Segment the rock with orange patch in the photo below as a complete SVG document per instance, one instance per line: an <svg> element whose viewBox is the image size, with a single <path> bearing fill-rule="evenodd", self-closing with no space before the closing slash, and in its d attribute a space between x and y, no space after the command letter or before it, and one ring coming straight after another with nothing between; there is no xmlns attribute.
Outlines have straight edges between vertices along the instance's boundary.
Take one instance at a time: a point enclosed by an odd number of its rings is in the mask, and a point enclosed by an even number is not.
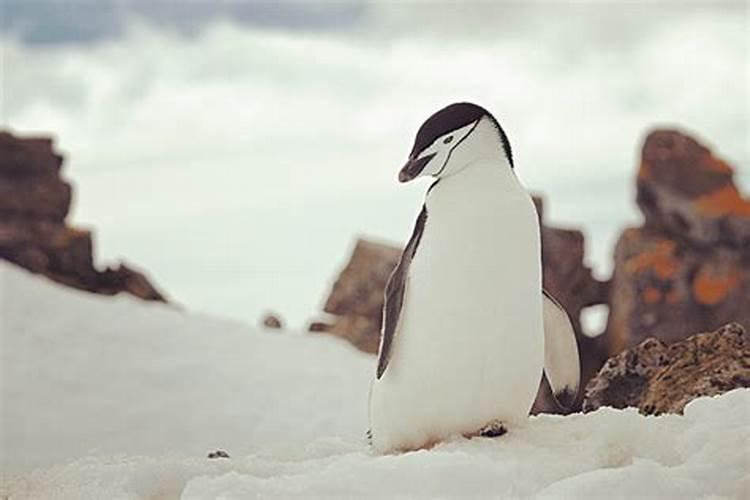
<svg viewBox="0 0 750 500"><path fill-rule="evenodd" d="M679 268L679 261L675 254L676 242L661 238L655 240L651 245L642 252L629 258L625 262L625 268L628 273L637 275L649 271L662 280L668 280L674 276Z"/></svg>
<svg viewBox="0 0 750 500"><path fill-rule="evenodd" d="M643 227L627 229L622 235L615 250L615 262L610 294L610 313L607 330L608 352L613 355L652 336L669 343L681 340L688 330L710 330L730 321L750 322L750 200L743 199L734 184L732 167L694 139L675 130L657 130L648 134L644 143L637 178L637 202L646 219Z"/></svg>
<svg viewBox="0 0 750 500"><path fill-rule="evenodd" d="M715 306L727 300L743 280L744 271L741 267L728 265L726 262L707 261L701 265L699 270L693 281L692 286L693 296L696 302L703 305L710 306Z"/></svg>
<svg viewBox="0 0 750 500"><path fill-rule="evenodd" d="M750 247L750 200L744 199L733 183L733 168L725 161L713 155L709 149L692 138L676 130L657 130L650 133L644 142L640 167L637 177L637 202L645 217L647 227L658 229L676 238L685 238L698 245L724 244L740 249Z"/></svg>
<svg viewBox="0 0 750 500"><path fill-rule="evenodd" d="M724 246L702 248L684 240L667 240L665 235L652 228L630 228L622 235L615 250L615 268L610 290L610 315L608 323L608 352L613 355L650 337L655 337L668 343L683 339L687 327L696 330L710 330L730 321L739 321L750 325L750 268L746 257L738 250Z"/></svg>
<svg viewBox="0 0 750 500"><path fill-rule="evenodd" d="M659 289L652 287L647 287L643 292L643 300L649 304L653 304L659 302L662 298L662 293Z"/></svg>

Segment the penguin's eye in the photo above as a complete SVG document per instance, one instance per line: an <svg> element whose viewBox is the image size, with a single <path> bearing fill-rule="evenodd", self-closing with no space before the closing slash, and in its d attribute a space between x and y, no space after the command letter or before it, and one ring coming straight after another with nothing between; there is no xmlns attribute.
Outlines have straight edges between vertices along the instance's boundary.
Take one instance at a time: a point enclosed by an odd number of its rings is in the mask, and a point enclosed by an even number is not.
<svg viewBox="0 0 750 500"><path fill-rule="evenodd" d="M453 141L453 137L452 135L447 137L443 140L443 144L448 144Z"/></svg>

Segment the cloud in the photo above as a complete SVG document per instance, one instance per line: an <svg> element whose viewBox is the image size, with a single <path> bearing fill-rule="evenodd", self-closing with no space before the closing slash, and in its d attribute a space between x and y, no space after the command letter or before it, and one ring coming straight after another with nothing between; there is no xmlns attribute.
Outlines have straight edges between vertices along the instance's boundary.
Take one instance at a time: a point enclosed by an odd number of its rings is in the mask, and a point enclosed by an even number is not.
<svg viewBox="0 0 750 500"><path fill-rule="evenodd" d="M342 29L361 20L365 12L365 4L359 1L313 2L303 2L299 0L277 0L270 2L263 0L197 0L186 1L164 0L78 0L71 1L48 0L3 0L2 27L25 43L37 45L76 44L91 44L122 37L131 22L146 22L163 29L172 30L186 36L194 36L204 27L218 20L230 20L242 26L316 31Z"/></svg>
<svg viewBox="0 0 750 500"><path fill-rule="evenodd" d="M666 23L659 9L641 25L633 21L651 10L625 11L621 25L608 10L544 6L544 11L515 11L524 29L507 20L493 24L506 11L493 9L484 22L477 14L468 23L477 33L448 31L432 3L420 7L381 7L370 12L369 29L330 33L249 29L226 22L213 22L192 38L138 23L131 24L124 37L90 45L32 46L5 40L4 124L18 131L55 133L68 156L67 171L77 184L75 221L96 226L101 258L125 256L149 269L168 291L191 307L251 320L267 307L276 308L296 322L316 311L329 279L342 263L354 234L369 234L398 242L407 239L426 185L396 185L395 176L422 121L437 108L456 100L475 100L495 112L509 134L517 161L517 172L529 188L548 194L547 213L557 223L586 227L591 256L600 273L607 273L614 239L623 225L639 220L633 205L632 182L642 135L652 124L677 124L690 130L741 169L741 182L748 188L748 84L744 18L730 9L673 13Z"/></svg>

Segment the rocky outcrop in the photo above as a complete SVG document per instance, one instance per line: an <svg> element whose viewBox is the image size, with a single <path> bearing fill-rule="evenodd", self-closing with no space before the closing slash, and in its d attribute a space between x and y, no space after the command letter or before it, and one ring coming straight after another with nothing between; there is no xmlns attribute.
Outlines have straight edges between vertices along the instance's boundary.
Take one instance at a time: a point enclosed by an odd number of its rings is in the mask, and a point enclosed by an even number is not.
<svg viewBox="0 0 750 500"><path fill-rule="evenodd" d="M19 265L33 272L43 274L58 282L77 288L93 292L111 295L124 291L143 299L165 301L164 297L143 274L124 264L101 271L94 267L92 234L88 231L68 226L65 221L71 205L72 191L70 184L63 180L60 173L63 158L54 151L51 139L41 138L19 138L5 132L0 132L0 257Z"/></svg>
<svg viewBox="0 0 750 500"><path fill-rule="evenodd" d="M310 325L310 331L330 333L344 338L365 352L376 353L379 346L385 285L400 256L401 249L391 245L364 240L358 240L349 261L335 282L323 309L334 317L330 322L317 321ZM582 370L585 380L596 372L607 357L600 340L589 338L582 334L580 316L582 309L588 306L603 303L607 296L607 285L593 278L590 269L584 265L584 239L581 231L553 228L542 225L542 250L544 286L557 298L570 314L577 334L582 361ZM557 407L547 387L543 386L534 411L554 411ZM543 218L543 206L541 198L535 198L538 212Z"/></svg>
<svg viewBox="0 0 750 500"><path fill-rule="evenodd" d="M697 334L670 345L654 338L650 338L608 360L597 376L592 379L586 388L583 406L584 411L591 411L603 406L609 406L617 408L636 407L644 414L681 413L687 403L700 396L714 396L739 387L750 387L750 341L743 327L736 323L730 323L713 332Z"/></svg>
<svg viewBox="0 0 750 500"><path fill-rule="evenodd" d="M534 201L540 218L541 230L543 273L543 286L563 305L570 315L575 329L578 334L582 332L580 314L585 307L606 303L608 292L608 283L599 281L592 276L591 269L584 264L584 234L579 230L555 228L545 224L544 215L544 207L542 198L535 196Z"/></svg>
<svg viewBox="0 0 750 500"><path fill-rule="evenodd" d="M608 283L599 281L592 276L591 269L584 264L584 234L578 230L564 229L547 226L544 222L544 214L542 198L534 197L541 223L541 230L543 273L543 285L563 306L569 315L576 333L581 366L581 388L598 371L607 357L605 336L589 337L583 333L581 322L581 313L585 307L606 303L608 292ZM562 410L555 401L545 379L543 382L531 413L551 412L556 413ZM582 399L582 391L577 397L569 411L579 410Z"/></svg>
<svg viewBox="0 0 750 500"><path fill-rule="evenodd" d="M267 313L262 319L261 324L264 328L271 329L283 329L283 322L279 316L275 314L271 313Z"/></svg>
<svg viewBox="0 0 750 500"><path fill-rule="evenodd" d="M750 243L750 200L743 199L733 182L734 169L722 159L714 156L709 149L692 138L676 130L655 130L646 137L642 151L641 162L637 177L637 203L645 217L645 226L686 239L697 246L725 245L736 248L748 247Z"/></svg>
<svg viewBox="0 0 750 500"><path fill-rule="evenodd" d="M611 305L608 326L608 352L613 355L652 336L669 343L685 338L685 324L698 331L712 330L731 320L750 325L750 200L743 199L733 182L733 168L693 139L677 131L657 130L648 135L644 143L637 179L637 202L646 219L643 227L626 229L617 244L610 300Z"/></svg>
<svg viewBox="0 0 750 500"><path fill-rule="evenodd" d="M309 330L315 332L325 332L339 336L349 341L359 349L371 353L377 353L379 347L385 284L400 258L401 249L391 245L360 239L356 243L349 261L336 280L324 306L324 310L335 318L330 322L316 322L311 324Z"/></svg>

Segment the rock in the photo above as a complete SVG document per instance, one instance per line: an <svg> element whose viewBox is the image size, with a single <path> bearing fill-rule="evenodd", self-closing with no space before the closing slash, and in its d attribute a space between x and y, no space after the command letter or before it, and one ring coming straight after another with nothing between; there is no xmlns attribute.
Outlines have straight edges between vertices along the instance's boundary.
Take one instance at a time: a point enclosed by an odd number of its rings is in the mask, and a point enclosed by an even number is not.
<svg viewBox="0 0 750 500"><path fill-rule="evenodd" d="M709 150L691 138L675 131L659 130L648 135L644 145L637 183L638 191L637 201L645 217L644 227L625 229L616 246L608 325L608 353L613 355L652 336L670 344L685 337L684 324L701 331L712 330L732 320L750 325L750 202L741 198L732 182L733 170L727 163L713 156Z"/></svg>
<svg viewBox="0 0 750 500"><path fill-rule="evenodd" d="M262 322L262 326L269 329L280 329L283 327L283 323L281 319L276 314L268 313L263 317Z"/></svg>
<svg viewBox="0 0 750 500"><path fill-rule="evenodd" d="M324 312L341 316L355 315L370 318L379 317L382 313L385 286L400 257L401 249L391 245L360 239L356 244L349 261L335 282L324 306Z"/></svg>
<svg viewBox="0 0 750 500"><path fill-rule="evenodd" d="M88 231L68 226L65 220L69 212L72 194L71 186L59 176L63 158L54 152L52 140L43 138L18 138L6 132L0 132L0 257L36 273L43 274L56 281L79 289L110 295L124 291L146 300L166 301L164 297L143 274L124 264L101 271L94 267L92 234Z"/></svg>
<svg viewBox="0 0 750 500"><path fill-rule="evenodd" d="M542 217L543 211L543 202L541 198L534 197L535 204L540 215L541 227L543 273L543 285L567 310L577 332L581 333L580 314L585 307L606 303L608 292L608 283L599 281L592 276L591 269L584 264L584 237L582 231L576 230L555 228L545 225Z"/></svg>
<svg viewBox="0 0 750 500"><path fill-rule="evenodd" d="M370 354L377 354L379 347L380 336L379 325L374 324L372 320L363 316L353 315L348 316L339 316L327 321L313 321L308 324L308 331L311 333L325 333L334 335L347 341L360 350Z"/></svg>
<svg viewBox="0 0 750 500"><path fill-rule="evenodd" d="M14 177L0 176L0 214L4 214L7 218L14 217L41 218L63 221L67 215L70 207L72 192L70 185L58 178L50 177Z"/></svg>
<svg viewBox="0 0 750 500"><path fill-rule="evenodd" d="M609 406L617 408L636 407L644 414L681 413L687 403L698 397L718 395L736 388L750 387L750 341L743 327L737 323L730 323L713 332L696 334L669 346L659 339L650 338L608 360L597 376L590 381L586 388L583 406L584 411L591 411L603 406Z"/></svg>
<svg viewBox="0 0 750 500"><path fill-rule="evenodd" d="M374 354L378 351L385 285L400 257L401 249L391 245L360 239L356 243L349 261L338 277L333 286L324 306L324 312L334 315L333 323L313 322L310 327L311 331L332 333L349 341L359 349Z"/></svg>
<svg viewBox="0 0 750 500"><path fill-rule="evenodd" d="M326 326L322 331L338 336L348 341L362 351L373 354L377 354L379 348L380 336L380 328L381 322L380 317L374 318L354 314L339 317L331 324Z"/></svg>
<svg viewBox="0 0 750 500"><path fill-rule="evenodd" d="M210 459L227 459L231 458L229 454L226 451L222 450L215 450L217 451L210 452L207 454L207 458Z"/></svg>
<svg viewBox="0 0 750 500"><path fill-rule="evenodd" d="M328 332L332 326L330 324L320 321L314 321L309 324L308 329L309 332L314 333Z"/></svg>
<svg viewBox="0 0 750 500"><path fill-rule="evenodd" d="M750 243L750 200L743 199L733 182L733 168L723 160L713 155L710 150L689 136L674 130L655 130L648 135L644 143L637 179L637 202L645 217L645 226L689 241L696 246L706 246L722 244L737 248L747 248Z"/></svg>
<svg viewBox="0 0 750 500"><path fill-rule="evenodd" d="M608 324L609 353L614 354L651 336L669 343L685 338L684 325L692 325L699 330L712 330L724 323L735 320L750 325L750 269L747 258L739 252L728 247L719 246L708 249L692 246L688 243L648 229L629 229L624 232L615 249L615 266L611 298L611 312Z"/></svg>
<svg viewBox="0 0 750 500"><path fill-rule="evenodd" d="M584 401L582 406L584 411L591 411L603 406L610 406L615 408L638 407L649 380L653 377L654 373L666 365L668 346L661 341L650 337L633 349L625 351L607 361L596 376L589 381L584 392Z"/></svg>
<svg viewBox="0 0 750 500"><path fill-rule="evenodd" d="M592 276L591 269L584 264L584 237L582 231L549 227L544 224L543 200L535 195L534 200L540 218L541 226L543 277L543 287L554 296L568 312L576 332L581 365L581 388L597 372L607 358L605 345L602 337L590 338L583 334L580 317L583 309L590 306L606 303L608 292L608 283L599 281ZM557 413L562 411L555 402L547 383L543 380L539 394L531 413ZM569 412L579 410L582 399L581 390Z"/></svg>
<svg viewBox="0 0 750 500"><path fill-rule="evenodd" d="M7 132L0 130L0 171L4 176L13 177L58 177L64 158L53 151L53 141L49 138L28 138L20 139Z"/></svg>
<svg viewBox="0 0 750 500"><path fill-rule="evenodd" d="M125 264L123 263L115 267L109 267L102 272L98 272L97 281L97 288L91 291L104 294L113 295L123 291L145 300L165 301L163 296L150 282L143 273L139 272Z"/></svg>

